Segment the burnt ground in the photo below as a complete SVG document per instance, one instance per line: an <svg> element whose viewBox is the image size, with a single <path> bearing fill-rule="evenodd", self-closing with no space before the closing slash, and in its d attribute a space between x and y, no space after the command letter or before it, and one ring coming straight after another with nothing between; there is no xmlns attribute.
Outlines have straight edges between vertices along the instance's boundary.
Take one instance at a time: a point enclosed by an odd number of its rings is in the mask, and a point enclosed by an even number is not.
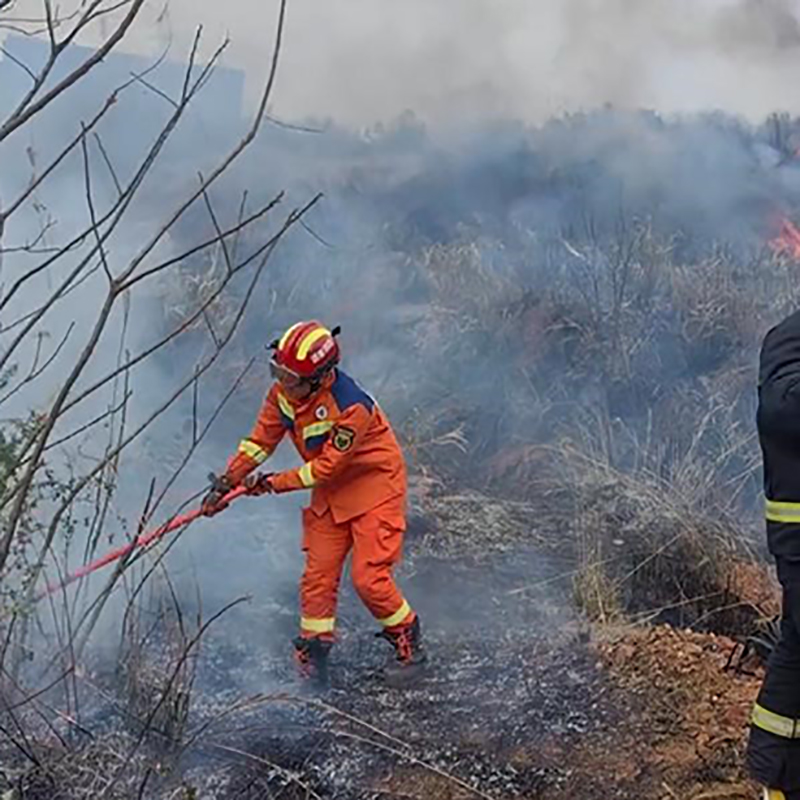
<svg viewBox="0 0 800 800"><path fill-rule="evenodd" d="M252 800L330 798L345 800L567 798L748 798L757 796L742 780L740 744L757 679L731 677L724 672L732 642L668 631L650 639L647 627L623 631L610 644L605 630L601 641L575 610L573 586L574 561L544 544L555 539L538 519L536 535L526 528L533 518L525 505L479 503L463 497L451 505L474 523L450 541L413 530L400 581L422 618L431 663L420 686L403 691L386 688L380 673L390 646L374 638L375 627L345 580L340 611L340 639L332 655L332 686L325 694L305 694L295 681L289 653L296 623L295 576L255 598L246 624L210 628L198 659L188 723L180 733L181 747L171 749L165 736L149 735L134 762L126 757L139 733L114 693L114 678L87 668L82 724L94 736L84 749L61 754L57 781L34 774L16 800L68 800L100 797L163 800ZM96 789L126 764L133 777L105 796ZM460 530L447 508L442 513L449 530ZM166 668L149 671L155 685L170 671ZM0 791L9 786L0 763ZM724 729L726 735L709 738L708 731ZM697 722L698 702L705 711ZM474 546L467 534L477 530Z"/></svg>
<svg viewBox="0 0 800 800"><path fill-rule="evenodd" d="M430 658L428 673L419 687L403 691L388 689L379 674L389 645L373 641L369 621L357 614L354 599L346 593L342 617L358 617L358 624L346 625L332 658L332 687L322 695L297 698L286 653L261 650L250 642L216 650L201 675L205 698L197 704L201 716L212 717L234 699L233 685L253 687L253 672L261 674L268 696L253 699L206 733L201 764L186 770L186 781L201 790L200 797L230 798L311 797L350 798L522 798L575 796L583 798L642 797L643 780L657 780L636 769L625 770L613 755L602 765L577 763L572 756L602 742L630 756L626 732L645 707L644 701L618 687L604 669L584 627L569 609L570 580L561 579L565 565L533 552L514 551L478 560L453 562L430 556L416 558L404 584L423 617Z"/></svg>

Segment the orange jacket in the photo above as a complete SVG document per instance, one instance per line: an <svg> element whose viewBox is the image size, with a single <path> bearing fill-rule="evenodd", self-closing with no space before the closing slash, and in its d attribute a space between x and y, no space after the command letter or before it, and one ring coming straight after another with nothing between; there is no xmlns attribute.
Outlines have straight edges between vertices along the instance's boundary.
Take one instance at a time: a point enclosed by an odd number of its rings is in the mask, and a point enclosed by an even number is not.
<svg viewBox="0 0 800 800"><path fill-rule="evenodd" d="M263 404L250 436L241 442L237 454L230 460L227 476L233 485L240 483L247 474L268 459L287 432L305 462L303 466L273 476L273 488L277 493L312 488L311 509L320 516L329 508L336 523L343 523L363 514L391 499L406 494L406 471L403 455L389 422L377 403L341 370L335 370L313 397L299 405L293 405L282 392L278 383L272 386Z"/></svg>

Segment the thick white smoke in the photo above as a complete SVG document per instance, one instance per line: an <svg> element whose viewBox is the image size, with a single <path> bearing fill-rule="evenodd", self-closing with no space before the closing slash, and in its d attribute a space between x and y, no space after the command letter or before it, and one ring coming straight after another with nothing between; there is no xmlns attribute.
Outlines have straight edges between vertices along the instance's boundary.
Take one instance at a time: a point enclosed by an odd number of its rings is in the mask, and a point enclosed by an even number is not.
<svg viewBox="0 0 800 800"><path fill-rule="evenodd" d="M624 108L651 108L664 113L717 109L758 119L776 110L800 111L795 77L800 71L799 0L489 0L326 0L292 0L289 5L281 78L273 103L275 113L290 118L316 117L359 126L390 119L409 109L428 121L457 123L490 117L511 117L538 123L556 114L612 104ZM198 24L204 25L206 54L227 34L232 40L226 63L246 70L251 101L257 96L270 54L278 0L239 0L224 4L202 0L175 0L167 6L152 4L143 23L129 34L122 48L155 55L171 43L174 58L184 56ZM10 17L35 16L41 5L35 0L21 0Z"/></svg>
<svg viewBox="0 0 800 800"><path fill-rule="evenodd" d="M593 108L607 103L626 108L651 108L664 112L718 109L758 119L777 109L800 111L796 80L800 65L800 31L797 0L475 0L327 0L294 0L290 4L281 83L275 98L275 112L288 117L328 117L358 126L392 118L409 109L427 120L443 122L504 115L538 123L556 113ZM149 45L155 49L170 29L177 42L189 36L194 23L203 22L211 40L228 32L234 40L229 62L247 69L250 91L255 93L270 47L277 0L239 0L230 4L174 0L162 27L150 27Z"/></svg>

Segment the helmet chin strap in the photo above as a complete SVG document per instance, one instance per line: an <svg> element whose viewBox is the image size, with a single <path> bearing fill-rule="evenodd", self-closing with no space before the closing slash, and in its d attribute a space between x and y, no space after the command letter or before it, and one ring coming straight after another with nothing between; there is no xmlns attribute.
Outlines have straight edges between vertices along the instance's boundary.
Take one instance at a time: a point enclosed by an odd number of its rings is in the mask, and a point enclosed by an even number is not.
<svg viewBox="0 0 800 800"><path fill-rule="evenodd" d="M325 378L338 366L338 361L327 366L323 372L309 380L310 391L308 396L311 396L319 391Z"/></svg>

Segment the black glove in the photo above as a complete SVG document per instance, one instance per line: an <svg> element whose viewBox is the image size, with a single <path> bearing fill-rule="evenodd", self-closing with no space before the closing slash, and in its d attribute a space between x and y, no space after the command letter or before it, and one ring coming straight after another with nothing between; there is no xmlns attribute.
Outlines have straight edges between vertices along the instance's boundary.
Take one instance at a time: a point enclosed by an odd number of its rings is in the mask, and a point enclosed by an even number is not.
<svg viewBox="0 0 800 800"><path fill-rule="evenodd" d="M272 481L273 473L260 473L252 472L244 480L244 484L250 494L258 495L262 494L273 493Z"/></svg>
<svg viewBox="0 0 800 800"><path fill-rule="evenodd" d="M201 507L202 513L206 516L212 516L227 508L228 503L222 503L224 496L230 492L232 488L230 482L226 476L218 476L211 472L208 477L211 483L211 488L203 499Z"/></svg>

